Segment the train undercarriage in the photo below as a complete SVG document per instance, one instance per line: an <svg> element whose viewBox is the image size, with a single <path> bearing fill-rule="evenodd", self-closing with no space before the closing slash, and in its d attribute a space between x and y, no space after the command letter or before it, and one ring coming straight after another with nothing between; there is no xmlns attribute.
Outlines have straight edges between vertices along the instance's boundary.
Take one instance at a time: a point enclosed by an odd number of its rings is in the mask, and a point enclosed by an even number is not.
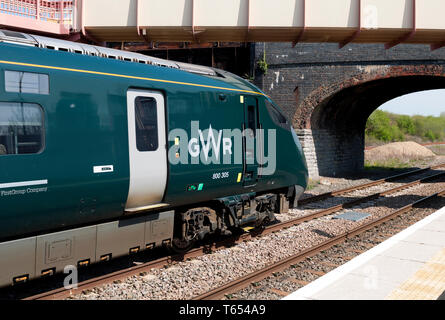
<svg viewBox="0 0 445 320"><path fill-rule="evenodd" d="M212 201L208 206L192 208L180 211L175 214L174 233L172 244L173 250L181 253L191 249L197 240L202 240L211 235L231 235L234 231L236 232L243 228L257 228L275 220L275 213L279 213L285 211L289 208L289 199L291 199L291 207L293 207L292 193L290 196L279 194L265 194L256 197L254 193L246 194L222 198Z"/></svg>

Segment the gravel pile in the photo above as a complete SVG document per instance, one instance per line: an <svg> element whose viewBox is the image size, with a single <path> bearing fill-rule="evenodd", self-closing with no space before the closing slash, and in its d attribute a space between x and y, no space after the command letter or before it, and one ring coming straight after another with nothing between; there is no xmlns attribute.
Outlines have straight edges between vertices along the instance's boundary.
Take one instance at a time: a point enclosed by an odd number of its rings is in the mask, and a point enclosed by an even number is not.
<svg viewBox="0 0 445 320"><path fill-rule="evenodd" d="M414 160L426 158L430 157L434 157L435 155L431 150L415 142L411 141L405 142L397 142L391 143L370 149L371 150L365 150L365 159L369 161L385 161L391 159L395 159Z"/></svg>

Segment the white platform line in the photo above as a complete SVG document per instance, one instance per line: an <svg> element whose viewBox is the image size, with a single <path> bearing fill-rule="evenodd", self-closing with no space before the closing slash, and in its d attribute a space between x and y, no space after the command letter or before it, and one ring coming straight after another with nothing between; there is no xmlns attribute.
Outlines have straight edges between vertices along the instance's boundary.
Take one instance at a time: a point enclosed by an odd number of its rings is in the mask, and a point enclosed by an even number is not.
<svg viewBox="0 0 445 320"><path fill-rule="evenodd" d="M339 279L367 262L378 255L387 250L395 244L408 237L416 231L430 223L441 216L445 216L445 207L444 207L420 221L397 234L371 249L353 259L307 285L282 299L283 300L302 300L311 299L312 296L332 284Z"/></svg>
<svg viewBox="0 0 445 320"><path fill-rule="evenodd" d="M41 185L48 184L48 180L35 180L31 181L24 181L20 182L4 183L0 184L0 189L8 188L21 187L28 186Z"/></svg>

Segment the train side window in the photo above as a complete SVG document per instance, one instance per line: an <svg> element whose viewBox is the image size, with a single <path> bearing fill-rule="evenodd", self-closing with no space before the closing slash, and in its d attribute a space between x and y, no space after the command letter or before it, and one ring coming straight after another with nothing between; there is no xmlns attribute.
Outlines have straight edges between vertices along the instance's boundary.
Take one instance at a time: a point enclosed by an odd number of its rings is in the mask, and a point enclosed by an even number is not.
<svg viewBox="0 0 445 320"><path fill-rule="evenodd" d="M43 120L44 118L42 109L39 105L30 103L22 103L0 102L0 156L4 155L19 154L29 154L38 153L43 149L44 133Z"/></svg>
<svg viewBox="0 0 445 320"><path fill-rule="evenodd" d="M256 113L255 106L251 105L248 105L247 110L247 125L248 129L253 130L249 133L253 136L255 136L256 130L256 118L255 120Z"/></svg>
<svg viewBox="0 0 445 320"><path fill-rule="evenodd" d="M273 121L278 125L284 128L289 129L289 123L284 115L272 104L267 100L265 100L266 106Z"/></svg>
<svg viewBox="0 0 445 320"><path fill-rule="evenodd" d="M10 92L28 93L43 94L49 94L49 77L47 74L33 73L27 72L13 71L5 70L5 91Z"/></svg>
<svg viewBox="0 0 445 320"><path fill-rule="evenodd" d="M138 150L143 152L146 151L153 151L157 150L158 146L158 136L157 113L157 107L156 100L151 97L136 97L135 102L135 110L136 132L136 145Z"/></svg>

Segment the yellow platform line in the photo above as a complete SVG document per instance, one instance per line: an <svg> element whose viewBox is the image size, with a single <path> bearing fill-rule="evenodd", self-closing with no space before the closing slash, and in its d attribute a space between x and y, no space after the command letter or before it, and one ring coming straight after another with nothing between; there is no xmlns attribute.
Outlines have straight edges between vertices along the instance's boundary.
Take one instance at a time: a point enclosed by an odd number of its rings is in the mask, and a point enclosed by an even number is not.
<svg viewBox="0 0 445 320"><path fill-rule="evenodd" d="M385 299L388 300L436 300L445 290L445 248L443 248L430 260L410 278L403 283L397 288L392 291Z"/></svg>

